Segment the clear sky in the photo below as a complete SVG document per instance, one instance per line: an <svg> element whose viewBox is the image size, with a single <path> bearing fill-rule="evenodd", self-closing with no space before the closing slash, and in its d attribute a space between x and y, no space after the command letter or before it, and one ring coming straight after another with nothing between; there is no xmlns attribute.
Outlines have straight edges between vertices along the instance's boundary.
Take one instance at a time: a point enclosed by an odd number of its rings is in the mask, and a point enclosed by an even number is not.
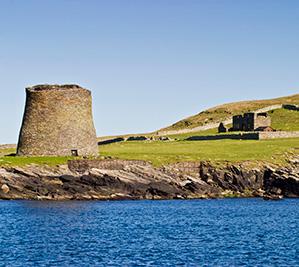
<svg viewBox="0 0 299 267"><path fill-rule="evenodd" d="M269 98L298 93L299 81L299 1L283 0L216 0L42 0L0 0L0 143L16 143L23 113L25 98L24 87L42 83L75 83L92 90L94 102L94 117L98 135L104 135L152 131L173 123L178 120L212 106L226 102L251 99Z"/></svg>

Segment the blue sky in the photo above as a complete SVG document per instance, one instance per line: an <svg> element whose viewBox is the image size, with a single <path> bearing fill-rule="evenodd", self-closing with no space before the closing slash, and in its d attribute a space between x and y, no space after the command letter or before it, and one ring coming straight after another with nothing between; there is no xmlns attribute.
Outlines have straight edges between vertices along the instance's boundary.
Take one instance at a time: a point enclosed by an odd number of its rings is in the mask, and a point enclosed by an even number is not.
<svg viewBox="0 0 299 267"><path fill-rule="evenodd" d="M214 105L240 100L269 98L298 93L299 77L299 1L281 0L234 0L96 0L34 0L0 0L0 123L1 127L0 143L16 143L23 113L25 98L24 87L42 83L75 83L92 90L94 102L94 117L98 135L104 135L153 131Z"/></svg>

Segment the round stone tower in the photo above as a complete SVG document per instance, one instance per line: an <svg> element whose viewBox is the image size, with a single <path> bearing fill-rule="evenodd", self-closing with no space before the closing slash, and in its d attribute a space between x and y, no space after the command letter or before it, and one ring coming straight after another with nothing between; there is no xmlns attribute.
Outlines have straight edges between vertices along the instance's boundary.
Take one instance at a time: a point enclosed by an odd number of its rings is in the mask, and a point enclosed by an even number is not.
<svg viewBox="0 0 299 267"><path fill-rule="evenodd" d="M98 150L95 127L94 128L92 113L92 100L90 91L77 85L38 85L32 87L26 88L26 103L22 126L20 133L17 151L17 155L24 156L94 156L98 156Z"/></svg>

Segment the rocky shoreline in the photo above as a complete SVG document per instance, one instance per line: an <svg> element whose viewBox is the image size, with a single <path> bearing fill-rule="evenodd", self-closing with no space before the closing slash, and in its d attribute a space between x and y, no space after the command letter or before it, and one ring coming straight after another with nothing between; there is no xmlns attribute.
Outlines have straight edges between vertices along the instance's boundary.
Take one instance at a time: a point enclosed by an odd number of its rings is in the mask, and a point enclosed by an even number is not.
<svg viewBox="0 0 299 267"><path fill-rule="evenodd" d="M253 168L244 164L236 164L216 167L206 162L185 162L165 166L161 168L154 168L150 163L139 161L109 160L74 160L65 165L53 167L34 165L23 167L0 167L0 199L56 200L105 200L128 199L199 199L233 197L264 197L264 199L280 199L284 197L299 197L299 160L293 160L288 166L282 167L263 165Z"/></svg>

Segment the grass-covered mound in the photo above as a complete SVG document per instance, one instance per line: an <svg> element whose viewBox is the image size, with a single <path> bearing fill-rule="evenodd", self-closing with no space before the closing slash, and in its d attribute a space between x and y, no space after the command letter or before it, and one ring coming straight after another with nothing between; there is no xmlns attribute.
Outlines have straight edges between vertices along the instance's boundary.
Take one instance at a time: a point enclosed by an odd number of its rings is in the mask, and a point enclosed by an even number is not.
<svg viewBox="0 0 299 267"><path fill-rule="evenodd" d="M245 101L230 103L214 107L207 110L201 112L193 116L184 119L179 121L168 127L161 129L161 131L167 130L178 130L187 128L191 129L195 127L205 125L206 123L217 122L225 119L231 116L263 108L269 106L279 104L299 104L299 94L274 99L262 100Z"/></svg>

